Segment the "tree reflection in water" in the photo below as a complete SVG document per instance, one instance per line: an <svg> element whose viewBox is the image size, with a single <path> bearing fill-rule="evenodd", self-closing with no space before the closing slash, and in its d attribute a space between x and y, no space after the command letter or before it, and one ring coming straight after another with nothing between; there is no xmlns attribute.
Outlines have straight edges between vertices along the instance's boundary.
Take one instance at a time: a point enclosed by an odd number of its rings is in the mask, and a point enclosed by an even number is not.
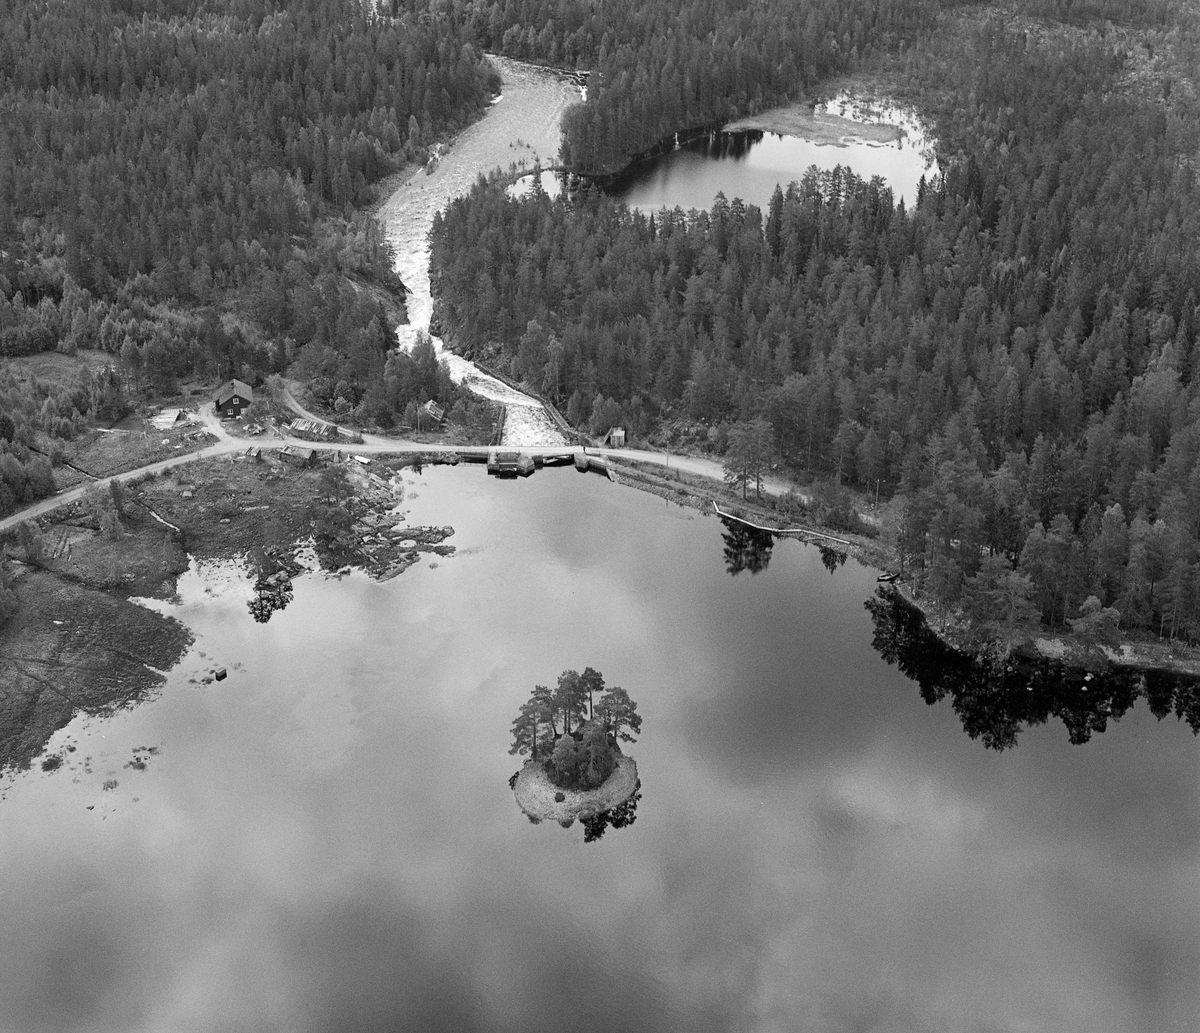
<svg viewBox="0 0 1200 1033"><path fill-rule="evenodd" d="M847 553L837 549L818 544L818 547L823 565L832 574L836 572L846 561L847 557Z"/></svg>
<svg viewBox="0 0 1200 1033"><path fill-rule="evenodd" d="M948 697L969 738L981 740L986 747L1000 751L1015 746L1023 727L1044 724L1052 715L1064 721L1072 744L1082 744L1106 730L1109 720L1120 720L1142 696L1159 721L1172 712L1196 733L1200 733L1200 678L1166 671L1117 669L1091 672L1040 657L1015 654L999 658L986 652L972 656L949 648L928 628L923 614L892 588L884 586L865 603L874 623L873 645L883 658L917 683L922 697L930 706Z"/></svg>
<svg viewBox="0 0 1200 1033"><path fill-rule="evenodd" d="M724 557L728 573L735 576L743 570L748 570L752 575L766 570L770 560L775 537L769 532L756 529L738 521L720 518L725 530L722 535L724 546Z"/></svg>
<svg viewBox="0 0 1200 1033"><path fill-rule="evenodd" d="M581 823L585 829L584 842L588 843L601 839L608 827L621 830L635 822L638 802L642 797L640 777L636 784L634 793L623 802L616 807L587 818L581 817Z"/></svg>
<svg viewBox="0 0 1200 1033"><path fill-rule="evenodd" d="M274 612L284 609L292 600L294 594L291 579L282 579L277 575L272 578L259 581L256 586L256 596L248 602L248 607L256 622L266 623Z"/></svg>

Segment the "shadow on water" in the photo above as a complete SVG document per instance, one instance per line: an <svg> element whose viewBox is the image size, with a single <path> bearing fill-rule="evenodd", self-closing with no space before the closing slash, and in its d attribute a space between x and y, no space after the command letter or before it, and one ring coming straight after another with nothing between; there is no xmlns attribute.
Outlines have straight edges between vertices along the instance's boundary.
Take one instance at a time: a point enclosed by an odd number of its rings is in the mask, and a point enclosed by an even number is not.
<svg viewBox="0 0 1200 1033"><path fill-rule="evenodd" d="M580 821L584 829L584 842L589 843L600 839L608 828L621 829L633 824L636 819L638 801L642 798L640 777L636 783L635 790L633 794L616 807L589 817L581 817Z"/></svg>
<svg viewBox="0 0 1200 1033"><path fill-rule="evenodd" d="M722 517L721 522L725 529L722 533L723 553L727 572L734 577L742 571L748 571L753 575L765 571L769 565L776 539L783 536ZM832 574L845 565L847 553L839 549L817 544L823 566Z"/></svg>
<svg viewBox="0 0 1200 1033"><path fill-rule="evenodd" d="M733 132L713 132L681 144L680 149L711 159L726 159L741 160L748 156L753 147L763 140L765 134L757 129Z"/></svg>
<svg viewBox="0 0 1200 1033"><path fill-rule="evenodd" d="M827 570L832 574L845 564L847 557L847 553L838 549L818 544L817 548L819 549L822 563Z"/></svg>
<svg viewBox="0 0 1200 1033"><path fill-rule="evenodd" d="M292 580L278 575L257 581L255 597L249 601L248 607L256 622L267 623L274 612L285 609L293 597Z"/></svg>
<svg viewBox="0 0 1200 1033"><path fill-rule="evenodd" d="M948 697L968 736L997 751L1014 747L1023 728L1046 723L1052 715L1063 721L1072 744L1084 744L1127 713L1141 697L1159 721L1172 712L1200 734L1200 677L1157 670L1114 669L1093 672L1044 658L1017 654L1001 657L985 653L971 655L948 648L928 627L923 613L886 585L865 603L874 624L873 646L883 658L917 683L922 698L931 707Z"/></svg>
<svg viewBox="0 0 1200 1033"><path fill-rule="evenodd" d="M728 573L735 576L744 570L748 570L752 574L757 574L766 570L770 560L775 538L771 533L754 528L740 522L722 518L721 522L726 530L721 534L724 547L724 559Z"/></svg>
<svg viewBox="0 0 1200 1033"><path fill-rule="evenodd" d="M633 187L641 180L655 171L658 161L674 152L690 153L706 159L719 160L723 159L742 160L748 157L752 149L763 141L765 134L759 130L744 130L726 133L715 126L697 128L687 133L671 135L663 138L659 143L635 156L625 168L614 174L590 177L610 195L619 196Z"/></svg>

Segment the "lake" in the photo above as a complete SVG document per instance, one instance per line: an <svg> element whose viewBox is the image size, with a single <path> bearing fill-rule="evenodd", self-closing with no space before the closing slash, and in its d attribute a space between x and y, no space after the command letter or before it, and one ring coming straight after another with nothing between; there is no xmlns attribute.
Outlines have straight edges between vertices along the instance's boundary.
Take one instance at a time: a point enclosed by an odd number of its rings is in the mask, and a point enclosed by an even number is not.
<svg viewBox="0 0 1200 1033"><path fill-rule="evenodd" d="M849 137L837 142L818 142L798 136L759 131L714 132L689 141L668 152L633 165L608 191L631 207L650 212L663 208L709 210L718 191L730 201L737 197L766 211L777 184L785 190L790 182L799 181L811 165L825 172L841 164L865 180L880 175L893 191L895 202L903 198L908 208L915 204L920 176L934 174L932 149L920 122L912 113L889 106L872 112L876 120L903 129L900 139L884 143ZM844 94L822 106L822 110L842 117L862 119L862 110Z"/></svg>
<svg viewBox="0 0 1200 1033"><path fill-rule="evenodd" d="M53 739L64 767L9 777L0 804L0 1028L6 1031L333 1030L1028 1030L1130 1033L1194 1028L1200 960L1200 752L1190 728L1172 716L1156 721L1143 701L1080 747L1056 720L1023 730L1017 748L998 753L969 738L949 702L926 705L917 687L872 649L875 572L850 561L830 572L817 549L781 540L734 577L726 566L743 553L715 519L565 468L503 483L472 467L405 472L409 523L453 525L454 556L428 558L390 583L309 575L296 579L292 603L260 625L247 610L253 586L233 563L186 574L173 610L196 632L196 644L155 700L107 718L79 719ZM532 687L588 665L629 691L645 721L633 755L643 783L634 823L586 844L582 827L528 822L506 783L521 761L508 755L511 721ZM205 685L200 677L220 664L230 677Z"/></svg>

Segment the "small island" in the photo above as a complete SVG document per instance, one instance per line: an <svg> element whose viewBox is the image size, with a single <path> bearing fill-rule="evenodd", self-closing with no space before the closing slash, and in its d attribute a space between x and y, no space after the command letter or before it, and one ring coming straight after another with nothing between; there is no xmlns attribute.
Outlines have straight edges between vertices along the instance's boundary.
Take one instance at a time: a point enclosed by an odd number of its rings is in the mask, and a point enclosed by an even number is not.
<svg viewBox="0 0 1200 1033"><path fill-rule="evenodd" d="M551 818L567 828L579 817L586 825L634 800L640 785L635 761L622 753L619 742L636 742L633 733L640 732L642 720L626 690L617 686L606 687L601 673L587 666L582 673L567 669L559 676L555 690L536 685L514 721L511 755L530 755L521 770L510 780L518 805L535 823ZM620 824L632 823L632 812Z"/></svg>

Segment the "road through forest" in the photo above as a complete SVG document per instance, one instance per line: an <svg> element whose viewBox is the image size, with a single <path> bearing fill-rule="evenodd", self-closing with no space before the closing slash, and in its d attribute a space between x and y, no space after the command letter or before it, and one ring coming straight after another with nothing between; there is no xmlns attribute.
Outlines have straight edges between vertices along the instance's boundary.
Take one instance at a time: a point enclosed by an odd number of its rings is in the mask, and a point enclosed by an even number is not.
<svg viewBox="0 0 1200 1033"><path fill-rule="evenodd" d="M550 165L556 158L562 112L580 96L579 89L564 74L493 56L503 78L502 93L482 118L459 134L429 173L418 171L401 185L377 213L397 256L396 270L410 291L407 301L410 322L397 330L400 347L411 348L419 332L427 332L432 311L428 235L434 215L456 197L466 193L479 175L519 162L530 168L538 160ZM446 350L438 338L432 338L439 355L448 362L454 380L507 407L504 446L532 454L580 450L568 445L550 422L541 403L486 374L466 360ZM252 447L275 449L290 445L325 451L348 450L342 442L312 442L279 434L267 440L234 438L209 406L203 406L200 419L219 440L202 450L156 462L92 482L104 487L111 480L127 481L201 459L234 455ZM714 460L633 449L588 449L591 453L661 465L665 470L722 480L723 466ZM455 452L455 446L421 443L365 434L363 442L349 450L358 455ZM74 486L0 520L0 532L78 501L88 485ZM771 494L785 493L789 485L777 478L766 478L763 488ZM283 401L297 413L315 419L287 391Z"/></svg>

